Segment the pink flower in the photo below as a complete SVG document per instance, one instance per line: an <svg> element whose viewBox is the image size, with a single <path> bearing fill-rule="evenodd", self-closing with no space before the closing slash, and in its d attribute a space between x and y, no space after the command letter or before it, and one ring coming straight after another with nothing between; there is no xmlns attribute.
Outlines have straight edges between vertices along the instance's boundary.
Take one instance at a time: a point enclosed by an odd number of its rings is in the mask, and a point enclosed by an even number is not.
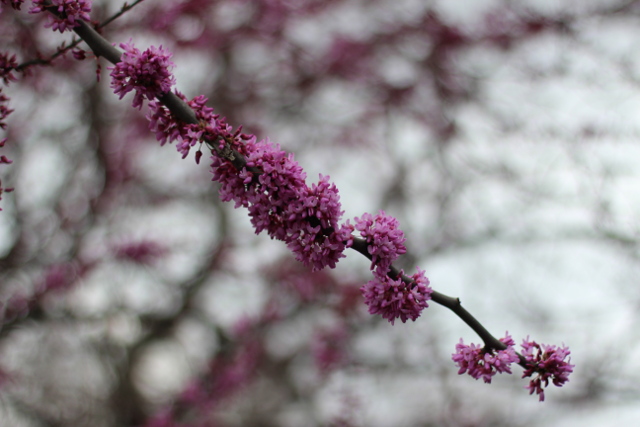
<svg viewBox="0 0 640 427"><path fill-rule="evenodd" d="M339 199L338 190L335 185L329 183L329 176L320 176L319 184L313 184L311 188L305 186L300 195L301 205L295 206L292 210L297 210L301 206L302 210L298 212L291 212L294 219L288 226L288 246L296 255L296 259L307 266L311 266L313 270L320 270L327 266L334 269L337 262L344 256L343 252L351 241L351 234L353 227L348 224L339 225L339 221L343 213Z"/></svg>
<svg viewBox="0 0 640 427"><path fill-rule="evenodd" d="M168 109L156 101L150 102L150 126L162 144L172 140L178 140L177 149L186 157L191 147L203 139L211 144L217 142L221 150L233 150L246 158L246 167L240 170L226 158L216 155L212 156L213 180L220 183L219 195L223 201L234 201L236 209L241 206L248 209L251 222L257 233L265 231L274 239L284 241L302 263L317 270L327 267L334 268L339 259L344 257L343 250L351 244L353 227L348 223L340 224L342 213L338 191L335 185L329 182L329 177L321 175L318 183L308 187L305 182L306 174L291 154L268 140L257 141L255 136L241 133L241 127L234 131L224 117L214 114L212 109L206 106L207 99L201 96L186 102L196 113L198 124L185 124L174 118ZM179 97L185 100L184 95L177 93Z"/></svg>
<svg viewBox="0 0 640 427"><path fill-rule="evenodd" d="M396 280L392 279L387 276L376 275L376 279L369 282L361 287L361 292L369 309L369 314L379 314L393 325L396 319L400 318L404 324L409 319L415 321L420 315L423 309L429 306L427 302L431 297L432 290L429 286L429 280L425 277L424 272L418 268L418 272L412 276L414 283L406 283L401 279L402 271Z"/></svg>
<svg viewBox="0 0 640 427"><path fill-rule="evenodd" d="M16 59L16 54L9 56L9 53L0 53L0 79L2 79L5 85L8 85L10 81L16 81L17 79L13 73L18 65Z"/></svg>
<svg viewBox="0 0 640 427"><path fill-rule="evenodd" d="M86 52L83 50L79 48L74 48L73 50L72 48L72 53L73 57L77 60L82 60L86 59Z"/></svg>
<svg viewBox="0 0 640 427"><path fill-rule="evenodd" d="M398 220L381 210L374 218L371 214L366 213L360 218L355 218L355 228L368 243L368 251L372 257L371 270L375 267L380 275L386 275L389 271L391 264L397 259L399 255L406 253L406 247L403 245L406 240L403 231L399 229L399 225Z"/></svg>
<svg viewBox="0 0 640 427"><path fill-rule="evenodd" d="M475 379L483 378L485 383L491 383L492 377L497 373L512 373L510 367L511 364L520 360L513 347L515 343L507 331L504 338L499 340L508 347L503 350L498 350L488 349L475 344L465 345L462 339L456 346L456 352L452 356L453 361L458 364L459 368L458 375L467 372Z"/></svg>
<svg viewBox="0 0 640 427"><path fill-rule="evenodd" d="M146 116L150 122L149 127L154 132L158 141L163 145L167 142L178 141L177 149L185 159L191 148L205 137L211 141L218 139L226 140L244 136L237 131L233 133L232 127L228 125L225 118L213 113L213 109L206 106L207 98L202 95L196 97L189 101L183 94L176 92L177 96L186 102L194 111L199 122L198 124L189 124L181 122L173 117L168 108L158 101L151 101L149 105L150 113Z"/></svg>
<svg viewBox="0 0 640 427"><path fill-rule="evenodd" d="M544 392L543 387L548 387L550 379L554 385L560 387L567 382L569 374L573 372L574 365L570 365L570 357L566 362L565 359L569 356L570 352L568 348L564 346L562 348L551 345L539 344L534 341L529 341L528 337L522 342L523 355L526 360L526 367L522 377L534 377L526 388L530 390L530 394L537 393L540 401L544 401Z"/></svg>
<svg viewBox="0 0 640 427"><path fill-rule="evenodd" d="M112 70L110 74L112 78L111 86L121 99L126 94L132 90L136 91L132 105L140 109L144 98L152 100L156 97L168 92L175 83L175 79L170 70L175 65L170 59L172 54L161 47L157 48L153 46L143 52L134 47L132 43L123 43L119 46L124 49L120 62L108 69Z"/></svg>
<svg viewBox="0 0 640 427"><path fill-rule="evenodd" d="M46 8L53 8L56 12L56 16L50 15L50 20L45 27L52 27L53 30L63 32L71 29L79 25L79 20L90 21L91 4L91 0L51 0L49 5L45 4L45 0L33 0L33 4L28 13L39 13L45 11Z"/></svg>
<svg viewBox="0 0 640 427"><path fill-rule="evenodd" d="M254 173L247 170L237 171L234 166L227 161L216 156L212 157L213 179L221 183L220 194L223 201L235 201L235 206L248 208L251 221L257 233L265 231L274 239L284 241L295 254L297 259L316 271L327 267L334 268L337 262L343 256L343 251L350 244L352 227L348 224L338 224L343 213L340 206L338 191L335 185L329 183L329 178L321 175L319 183L307 188L305 181L307 175L295 160L293 155L282 150L278 145L266 140L256 142L252 135L242 144L237 144L237 150L246 155L247 168L259 169L262 173Z"/></svg>

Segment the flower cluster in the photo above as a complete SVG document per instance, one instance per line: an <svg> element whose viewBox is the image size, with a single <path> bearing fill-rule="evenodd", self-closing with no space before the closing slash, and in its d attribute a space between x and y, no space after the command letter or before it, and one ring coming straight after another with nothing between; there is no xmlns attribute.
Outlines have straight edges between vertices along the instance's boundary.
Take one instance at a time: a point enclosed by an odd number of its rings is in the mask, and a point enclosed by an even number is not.
<svg viewBox="0 0 640 427"><path fill-rule="evenodd" d="M297 213L297 219L289 224L289 235L287 239L289 249L296 254L296 259L308 266L312 266L314 270L320 270L327 266L334 268L339 259L344 257L343 251L352 241L351 234L353 230L349 223L339 225L338 222L342 215L337 186L329 183L329 176L320 175L318 184L313 184L311 188L306 186L302 189L297 206L292 206L291 211Z"/></svg>
<svg viewBox="0 0 640 427"><path fill-rule="evenodd" d="M370 314L379 314L393 325L396 319L399 317L404 324L409 318L414 321L419 317L423 309L428 307L428 301L431 297L432 290L429 286L429 281L422 270L418 268L418 272L412 276L413 282L402 280L403 271L396 279L392 279L387 276L379 277L370 281L361 287L361 293L363 294L365 302L368 305Z"/></svg>
<svg viewBox="0 0 640 427"><path fill-rule="evenodd" d="M535 376L526 388L530 390L530 394L537 393L540 401L544 401L544 392L543 387L547 387L550 381L555 385L559 387L568 382L568 376L573 370L574 365L570 365L570 359L565 361L570 352L566 346L561 348L551 345L539 344L526 338L522 344L522 357L525 370L522 378ZM508 347L503 350L488 349L475 344L465 345L462 340L456 346L456 352L452 356L453 361L459 365L459 374L467 373L477 379L482 378L486 383L490 383L493 375L504 372L511 373L510 365L515 362L521 362L521 358L512 347L516 344L507 332L505 337L499 340Z"/></svg>
<svg viewBox="0 0 640 427"><path fill-rule="evenodd" d="M180 93L175 94L182 99L195 111L198 124L183 123L174 117L168 109L158 101L149 102L150 112L148 116L151 130L155 132L157 140L162 144L174 140L178 141L177 148L185 158L193 146L203 140L222 151L237 153L226 157L217 154L212 157L213 180L220 183L220 196L223 201L235 201L235 208L244 207L248 209L251 221L257 233L265 231L274 239L284 241L296 255L296 259L318 271L326 267L334 268L338 260L344 256L343 251L350 244L353 227L348 223L340 225L342 213L338 191L335 185L329 182L329 177L321 175L318 183L308 187L305 182L306 174L291 154L285 152L278 145L267 140L257 141L255 136L242 133L240 128L234 131L225 118L213 113L212 109L206 106L207 98L199 96L189 101ZM246 165L240 171L229 159L237 154L245 157Z"/></svg>
<svg viewBox="0 0 640 427"><path fill-rule="evenodd" d="M503 350L494 350L474 344L466 345L461 338L456 347L456 352L452 356L453 361L458 364L459 368L458 375L467 372L475 379L483 378L485 383L491 383L492 377L497 373L511 373L510 365L515 362L518 362L519 358L513 347L515 343L507 331L504 338L499 340L508 347Z"/></svg>
<svg viewBox="0 0 640 427"><path fill-rule="evenodd" d="M544 392L543 387L548 387L550 379L555 386L561 387L567 382L569 374L573 372L574 365L570 365L570 358L564 361L570 354L569 350L565 345L562 348L551 345L539 344L534 341L529 341L527 336L522 345L523 351L523 355L526 361L526 366L522 377L534 377L526 388L530 389L530 394L536 393L539 397L539 401L544 401Z"/></svg>
<svg viewBox="0 0 640 427"><path fill-rule="evenodd" d="M367 250L371 257L371 266L375 279L362 286L361 291L371 314L379 314L393 324L396 318L400 318L404 324L408 319L415 320L428 305L427 302L431 297L432 290L429 286L429 281L425 276L424 272L418 268L418 272L412 276L411 280L404 280L402 271L395 277L389 277L392 263L402 254L406 253L404 233L399 228L399 222L393 217L388 215L383 211L374 217L366 212L361 218L355 218L355 228L365 240L367 244Z"/></svg>
<svg viewBox="0 0 640 427"><path fill-rule="evenodd" d="M51 20L46 25L46 27L52 27L53 30L62 32L69 30L79 25L79 20L90 21L91 4L91 0L49 0L51 4L46 4L46 0L33 0L33 4L28 13L39 13L45 11L46 8L51 8L54 12L56 16L50 16Z"/></svg>
<svg viewBox="0 0 640 427"><path fill-rule="evenodd" d="M239 174L229 162L216 156L212 158L213 179L221 183L220 194L224 201L234 200L236 207L243 206L247 208L256 233L266 231L272 238L283 241L296 255L296 259L317 271L327 266L334 268L338 260L344 256L343 251L350 244L352 227L348 224L339 225L342 214L338 191L335 185L329 183L329 177L321 175L319 183L308 187L305 183L306 174L293 157L268 140L256 141L255 137L251 137L238 149L244 151L247 162L246 167ZM247 169L260 171L252 172Z"/></svg>
<svg viewBox="0 0 640 427"><path fill-rule="evenodd" d="M152 100L156 97L168 92L175 83L175 79L170 70L175 65L170 59L173 54L165 50L161 46L157 48L153 46L143 52L134 47L132 43L121 43L120 47L125 50L120 61L114 67L108 67L111 71L111 86L120 99L131 90L136 90L132 104L134 108L140 109L144 98Z"/></svg>
<svg viewBox="0 0 640 427"><path fill-rule="evenodd" d="M372 257L371 270L375 268L378 275L383 276L387 274L392 263L397 259L399 255L406 253L406 247L403 245L406 240L403 231L399 229L399 224L397 219L387 214L382 210L374 218L371 214L366 213L360 218L355 218L355 228L368 243L368 251Z"/></svg>
<svg viewBox="0 0 640 427"><path fill-rule="evenodd" d="M177 148L184 158L188 155L190 148L200 141L203 136L205 129L210 139L220 135L230 135L232 130L225 120L218 115L213 114L213 109L206 106L207 98L202 95L196 97L189 101L181 92L175 92L178 97L188 104L190 108L194 111L199 122L204 125L184 123L178 120L173 116L168 108L158 101L154 100L149 103L149 107L150 113L146 116L150 123L149 127L155 134L157 140L163 145L174 140L178 141Z"/></svg>

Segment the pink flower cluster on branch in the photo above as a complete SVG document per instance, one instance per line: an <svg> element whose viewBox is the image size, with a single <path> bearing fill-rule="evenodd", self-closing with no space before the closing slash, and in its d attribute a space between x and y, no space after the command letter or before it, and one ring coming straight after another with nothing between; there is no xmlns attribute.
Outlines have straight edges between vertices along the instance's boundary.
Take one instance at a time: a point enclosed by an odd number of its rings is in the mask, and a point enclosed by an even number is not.
<svg viewBox="0 0 640 427"><path fill-rule="evenodd" d="M560 348L556 346L541 344L525 339L522 344L523 351L520 357L513 348L515 343L507 332L505 337L499 340L507 348L499 350L493 349L474 344L467 345L461 340L456 346L456 353L452 354L452 359L459 367L459 375L467 372L475 379L483 378L485 383L490 383L493 376L497 373L512 373L510 367L512 363L519 362L525 369L522 378L534 377L526 388L530 390L530 394L537 393L540 401L544 401L544 392L543 387L547 387L550 381L555 385L559 387L568 382L568 377L575 365L570 364L570 358L565 360L571 354L567 347Z"/></svg>
<svg viewBox="0 0 640 427"><path fill-rule="evenodd" d="M510 335L506 333L505 337L500 339L500 342L507 346L505 350L494 350L474 344L466 345L461 338L456 347L456 352L452 356L453 361L458 364L459 368L458 374L462 374L468 372L470 376L476 379L482 378L485 383L491 383L492 377L497 373L511 373L510 364L520 361L513 347L515 343Z"/></svg>
<svg viewBox="0 0 640 427"><path fill-rule="evenodd" d="M379 314L393 325L397 317L404 323L410 319L414 321L419 317L423 309L428 307L428 301L431 297L432 290L429 286L429 281L426 277L424 271L418 268L418 272L411 277L412 281L407 282L402 279L403 273L402 271L397 279L393 279L388 276L380 277L370 281L361 287L361 292L364 296L365 302L369 307L369 314Z"/></svg>
<svg viewBox="0 0 640 427"><path fill-rule="evenodd" d="M294 159L293 155L280 149L279 145L273 143L268 140L256 141L255 136L251 136L241 145L236 145L237 139L232 140L232 148L244 155L247 161L246 167L239 173L229 161L218 156L212 156L213 180L221 182L220 195L223 201L235 201L236 208L242 206L247 208L253 225L257 233L265 231L274 239L284 241L296 255L296 259L317 271L326 267L334 268L338 260L344 256L343 251L350 244L352 227L348 223L340 225L342 213L338 191L335 185L329 183L329 177L320 175L320 181L310 187L305 184L306 174ZM249 169L262 171L259 173L250 171Z"/></svg>
<svg viewBox="0 0 640 427"><path fill-rule="evenodd" d="M43 12L49 8L54 15L49 15L50 21L44 26L50 27L55 31L63 32L67 30L71 30L75 27L79 25L79 20L90 21L91 4L91 0L32 0L33 4L29 12L34 14Z"/></svg>
<svg viewBox="0 0 640 427"><path fill-rule="evenodd" d="M362 218L355 218L356 223L355 228L368 243L368 250L372 258L371 269L376 271L380 275L385 275L388 273L392 263L402 254L406 253L406 247L403 245L406 240L403 231L399 229L399 224L397 219L387 214L382 210L374 217L368 213L363 214Z"/></svg>
<svg viewBox="0 0 640 427"><path fill-rule="evenodd" d="M182 107L167 107L176 101L167 95L174 81L169 71L171 55L160 48L152 48L142 53L129 44L124 44L125 54L112 70L112 86L120 97L135 88L134 107L141 108L143 97L160 99L150 101L149 126L161 143L178 140L177 148L185 158L196 143L205 142L213 152L211 167L214 181L220 182L220 195L223 201L235 201L235 207L246 207L257 234L265 230L272 238L284 241L302 263L316 270L335 266L346 248L354 245L353 230L358 230L365 244L375 279L360 288L371 314L379 314L392 323L398 318L404 322L417 319L432 297L453 310L481 336L496 340L465 310L461 309L459 300L433 292L423 271L419 269L411 278L392 267L392 263L406 251L404 235L396 219L381 211L375 217L369 214L355 219L355 225L340 222L342 212L337 187L329 182L329 177L320 175L319 182L310 187L306 185L306 174L291 154L286 153L277 144L242 133L240 128L234 131L225 119L206 106L206 97L199 96L189 101L181 93L176 93L177 99L185 102L195 114L195 121L187 114L179 113L180 120L173 114ZM453 359L460 367L459 373L469 372L471 376L489 383L496 373L511 373L510 365L517 361L525 367L525 377L535 375L528 388L544 399L543 387L551 381L559 387L566 382L573 368L565 359L569 350L524 341L525 356L518 355L513 348L514 342L508 334L500 341L505 348L495 349L458 343ZM202 154L198 149L196 162Z"/></svg>
<svg viewBox="0 0 640 427"><path fill-rule="evenodd" d="M350 245L352 228L350 224L340 224L342 213L338 191L335 185L330 183L328 176L320 176L319 182L310 187L306 185L306 174L291 154L284 151L278 145L266 140L258 141L255 136L242 133L240 128L234 131L224 117L214 114L212 109L206 106L206 97L199 96L188 102L183 94L177 93L195 112L199 122L195 124L184 123L174 117L169 110L158 101L150 102L150 128L162 144L172 140L178 140L177 149L186 158L191 147L203 140L208 142L217 153L211 157L213 180L222 184L219 191L222 201L235 201L235 208L244 207L248 209L251 221L257 233L265 231L274 239L284 241L299 261L317 271L326 267L334 268L338 260L344 256L342 251ZM234 151L245 158L247 164L239 171L230 159Z"/></svg>
<svg viewBox="0 0 640 427"><path fill-rule="evenodd" d="M539 397L539 401L544 401L544 392L543 387L547 387L550 381L557 387L563 386L568 380L569 374L573 372L574 365L570 364L570 358L564 361L570 354L569 350L565 345L562 348L551 345L539 344L534 341L529 341L527 336L527 339L523 340L523 355L527 363L522 377L534 377L526 388L530 389L530 394L536 393Z"/></svg>
<svg viewBox="0 0 640 427"><path fill-rule="evenodd" d="M233 136L231 127L226 122L225 118L213 113L213 109L206 106L207 98L201 95L189 101L183 94L176 92L177 96L185 102L195 113L198 123L194 124L182 122L174 117L170 110L159 101L155 100L149 103L150 113L146 116L150 123L150 128L155 134L157 140L163 145L168 141L178 141L177 149L182 155L183 159L187 157L191 148L201 141L205 132L211 139L217 136L232 137L243 136L240 134ZM199 163L200 156L198 154L195 160Z"/></svg>
<svg viewBox="0 0 640 427"><path fill-rule="evenodd" d="M170 60L172 54L161 47L157 48L153 46L143 52L134 47L132 43L121 43L120 47L124 50L120 62L108 69L112 70L110 74L112 78L111 86L116 94L122 99L129 91L136 90L132 104L134 108L140 109L144 98L151 100L165 93L169 92L175 83L175 79L170 70L174 67L174 63Z"/></svg>
<svg viewBox="0 0 640 427"><path fill-rule="evenodd" d="M395 319L400 318L403 323L410 319L415 321L420 315L423 309L429 306L427 302L431 297L432 290L429 286L429 280L421 269L406 282L403 278L403 270L395 277L390 277L391 265L400 255L406 253L404 233L400 230L398 220L388 215L383 211L374 217L366 212L361 218L355 218L355 228L367 242L367 250L371 257L371 266L375 279L362 286L361 291L368 306L370 314L379 314L394 325Z"/></svg>

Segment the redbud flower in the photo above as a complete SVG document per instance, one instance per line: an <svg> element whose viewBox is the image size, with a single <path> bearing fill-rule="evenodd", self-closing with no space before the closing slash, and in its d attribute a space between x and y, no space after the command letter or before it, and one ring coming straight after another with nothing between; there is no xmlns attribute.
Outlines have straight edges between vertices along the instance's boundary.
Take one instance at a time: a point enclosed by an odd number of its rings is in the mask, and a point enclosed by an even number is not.
<svg viewBox="0 0 640 427"><path fill-rule="evenodd" d="M220 183L219 195L223 201L235 201L235 207L246 207L256 232L266 231L274 239L284 241L295 254L297 259L317 271L327 266L334 268L338 260L343 257L343 250L351 244L353 227L349 223L339 224L342 214L338 191L335 185L329 182L329 178L321 175L318 183L308 187L305 182L306 174L291 154L268 140L257 141L255 136L240 133L241 128L234 131L224 117L214 114L212 109L206 106L207 98L200 96L186 103L195 111L198 124L185 124L174 118L168 109L156 101L150 102L150 128L156 133L156 137L163 145L166 141L178 140L177 149L186 157L191 147L203 139L212 143L218 142L220 149L231 149L245 157L246 167L239 171L228 159L216 155L212 156L213 180ZM184 95L177 93L179 97L186 101Z"/></svg>
<svg viewBox="0 0 640 427"><path fill-rule="evenodd" d="M539 344L534 341L529 341L528 337L523 342L522 346L523 350L522 354L526 360L526 367L522 377L533 377L528 386L524 387L530 390L530 394L536 392L539 396L539 401L544 401L544 392L543 387L548 387L550 379L554 385L560 387L567 382L569 374L573 372L574 365L570 365L570 357L566 362L565 360L570 353L568 347L564 346L562 348L551 345Z"/></svg>
<svg viewBox="0 0 640 427"><path fill-rule="evenodd" d="M150 113L146 117L150 121L149 128L154 132L158 141L163 145L168 141L178 141L177 149L185 159L192 148L206 136L208 140L213 141L220 138L225 139L233 139L240 134L235 135L231 126L227 124L225 118L213 113L213 109L206 106L207 98L202 95L196 97L189 101L182 93L176 92L177 96L187 103L195 113L199 124L186 124L174 118L168 108L158 101L151 101L149 105Z"/></svg>
<svg viewBox="0 0 640 427"><path fill-rule="evenodd" d="M507 331L504 338L499 340L508 347L503 350L499 350L487 349L479 345L474 344L466 345L461 338L456 347L456 352L452 356L453 361L458 364L459 368L458 375L467 372L475 379L483 378L485 383L491 383L492 377L497 373L512 373L510 367L511 364L520 360L513 347L515 343Z"/></svg>
<svg viewBox="0 0 640 427"><path fill-rule="evenodd" d="M361 287L361 292L364 296L365 302L369 307L369 314L379 314L393 325L396 319L399 317L404 324L409 318L414 321L419 317L423 309L429 306L427 302L431 297L432 290L429 286L429 281L425 276L423 271L418 267L418 272L412 276L414 283L405 283L401 278L403 273L402 270L398 278L394 280L387 276L381 276L376 274L376 279L369 282Z"/></svg>
<svg viewBox="0 0 640 427"><path fill-rule="evenodd" d="M51 0L49 5L45 4L45 0L32 0L33 5L28 13L39 13L44 11L48 7L56 8L57 16L50 15L50 20L45 27L52 27L53 30L63 32L69 30L79 25L78 20L90 21L91 4L91 0Z"/></svg>
<svg viewBox="0 0 640 427"><path fill-rule="evenodd" d="M320 176L319 184L313 184L311 188L305 186L300 195L301 205L292 205L288 212L293 220L288 224L287 237L289 249L296 253L296 259L314 270L320 270L327 266L334 268L339 259L344 257L344 250L352 240L351 234L353 227L348 224L339 225L339 221L343 213L339 199L338 190L335 184L329 184L329 176Z"/></svg>
<svg viewBox="0 0 640 427"><path fill-rule="evenodd" d="M170 59L172 54L161 47L157 48L153 46L143 52L134 47L132 43L121 43L120 47L124 49L121 59L115 66L110 67L112 79L111 86L120 99L126 94L132 90L136 91L132 105L140 109L144 98L151 100L169 91L176 80L169 70L175 65Z"/></svg>
<svg viewBox="0 0 640 427"><path fill-rule="evenodd" d="M4 4L8 4L11 5L12 8L16 10L20 10L20 8L24 0L0 0L0 3ZM1 6L0 9L1 11Z"/></svg>
<svg viewBox="0 0 640 427"><path fill-rule="evenodd" d="M391 264L397 259L399 255L406 253L406 247L403 245L406 240L403 231L399 229L399 224L397 219L387 214L382 210L374 217L370 214L366 213L360 218L355 218L355 228L368 243L368 251L372 257L371 270L375 267L379 271L380 275L386 275L389 271Z"/></svg>
<svg viewBox="0 0 640 427"><path fill-rule="evenodd" d="M83 50L79 48L74 48L73 50L72 48L72 53L73 57L77 60L82 60L86 59L86 52Z"/></svg>
<svg viewBox="0 0 640 427"><path fill-rule="evenodd" d="M3 81L5 85L8 85L10 81L15 81L17 80L13 72L18 65L17 63L15 54L10 56L8 53L0 53L0 77Z"/></svg>

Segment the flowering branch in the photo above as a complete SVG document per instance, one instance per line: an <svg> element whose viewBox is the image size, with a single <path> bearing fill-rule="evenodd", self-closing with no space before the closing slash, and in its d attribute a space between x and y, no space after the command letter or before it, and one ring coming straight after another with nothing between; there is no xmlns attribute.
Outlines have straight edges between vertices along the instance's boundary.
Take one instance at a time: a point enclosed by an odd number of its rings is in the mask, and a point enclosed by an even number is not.
<svg viewBox="0 0 640 427"><path fill-rule="evenodd" d="M20 72L24 71L30 67L36 65L50 65L53 60L63 55L80 44L84 39L74 37L69 44L64 43L58 48L56 52L47 58L36 58L21 63L13 67L14 70ZM119 11L100 23L92 27L99 30L105 27L145 0L137 0L130 4L126 3L121 7ZM46 9L51 13L56 14L56 9ZM45 8L48 7L45 1Z"/></svg>
<svg viewBox="0 0 640 427"><path fill-rule="evenodd" d="M309 187L305 182L306 174L293 157L268 140L258 141L255 136L242 133L240 128L233 130L224 117L214 114L202 95L188 101L181 93L170 91L176 81L171 73L171 54L160 47L153 47L141 52L130 43L121 44L122 51L112 45L87 23L88 3L84 0L34 1L35 7L31 12L48 11L57 17L48 25L60 31L71 29L88 44L96 56L103 56L111 63L112 89L121 97L134 90L133 107L141 108L145 99L149 100L150 113L147 117L159 143L177 140L177 149L185 158L193 146L204 142L211 150L213 180L221 183L220 196L223 201L235 201L235 207L246 207L256 232L267 231L271 238L284 241L299 261L317 271L326 267L334 268L346 248L350 247L370 259L374 279L362 286L361 291L371 314L379 314L393 324L396 318L416 320L431 300L450 309L477 333L483 341L484 346L457 344L452 359L460 367L459 373L467 372L473 377L489 383L496 373L511 373L510 365L517 362L525 369L523 377L533 377L527 388L544 399L543 387L551 382L558 387L566 383L574 367L566 360L570 353L566 347L561 348L524 340L522 354L515 353L513 339L508 335L498 340L463 307L460 300L432 290L423 270L409 277L393 266L393 262L406 251L404 234L399 228L398 220L382 212L375 216L365 214L354 223L340 221L342 214L337 187L329 182L329 177L320 175L319 182ZM199 148L195 155L198 163L202 154ZM361 237L352 235L357 230Z"/></svg>

